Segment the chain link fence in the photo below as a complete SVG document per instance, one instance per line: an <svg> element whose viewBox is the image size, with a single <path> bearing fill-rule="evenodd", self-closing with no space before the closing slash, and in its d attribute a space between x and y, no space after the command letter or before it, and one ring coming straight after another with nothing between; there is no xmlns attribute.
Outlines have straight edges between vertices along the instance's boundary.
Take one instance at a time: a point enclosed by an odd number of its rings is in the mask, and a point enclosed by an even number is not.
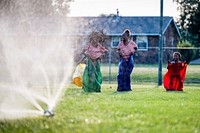
<svg viewBox="0 0 200 133"><path fill-rule="evenodd" d="M148 51L138 51L134 56L134 67L133 71L131 75L131 82L134 84L158 84L158 47L150 47L149 46ZM181 53L182 55L182 61L186 61L190 63L189 64L187 68L185 83L186 84L195 85L199 85L200 83L200 48L194 47L180 47L182 48L174 47L163 47L162 54L162 81L164 76L167 71L167 65L168 61L173 59L172 58L173 52L177 51ZM109 54L105 56L102 60L101 68L102 72L103 78L104 83L117 83L119 57L116 52L116 49L111 49L110 47L109 52Z"/></svg>

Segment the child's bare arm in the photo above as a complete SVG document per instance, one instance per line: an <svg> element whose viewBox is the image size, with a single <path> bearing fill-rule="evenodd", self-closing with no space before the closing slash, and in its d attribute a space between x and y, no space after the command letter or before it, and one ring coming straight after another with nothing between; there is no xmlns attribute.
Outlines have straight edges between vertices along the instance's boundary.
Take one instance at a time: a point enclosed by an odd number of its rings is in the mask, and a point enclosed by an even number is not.
<svg viewBox="0 0 200 133"><path fill-rule="evenodd" d="M118 47L117 52L118 53L121 58L122 56L120 49Z"/></svg>
<svg viewBox="0 0 200 133"><path fill-rule="evenodd" d="M85 55L80 61L79 60L77 64L83 63L85 61L86 57Z"/></svg>

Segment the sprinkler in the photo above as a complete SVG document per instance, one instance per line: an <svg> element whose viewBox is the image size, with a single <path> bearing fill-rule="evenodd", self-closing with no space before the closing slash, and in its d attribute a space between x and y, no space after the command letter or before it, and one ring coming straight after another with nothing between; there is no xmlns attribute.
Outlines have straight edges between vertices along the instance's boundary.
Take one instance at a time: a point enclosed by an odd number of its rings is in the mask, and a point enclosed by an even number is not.
<svg viewBox="0 0 200 133"><path fill-rule="evenodd" d="M44 116L54 116L54 113L50 110L45 110L44 112Z"/></svg>

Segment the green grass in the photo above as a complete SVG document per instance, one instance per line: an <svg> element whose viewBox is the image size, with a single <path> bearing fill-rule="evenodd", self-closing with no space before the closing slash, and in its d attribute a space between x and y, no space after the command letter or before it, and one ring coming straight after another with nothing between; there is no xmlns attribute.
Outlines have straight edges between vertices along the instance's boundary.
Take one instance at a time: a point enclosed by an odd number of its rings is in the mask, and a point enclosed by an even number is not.
<svg viewBox="0 0 200 133"><path fill-rule="evenodd" d="M70 84L67 88L55 109L54 108L55 117L46 117L42 116L30 118L26 118L14 120L0 120L0 133L68 133L121 133L148 132L180 133L200 133L200 65L189 65L187 70L185 83L184 86L184 92L166 92L164 88L157 86L157 72L158 70L157 65L138 65L136 64L132 74L132 87L133 91L118 93L116 91L117 84L116 79L118 69L118 65L112 65L111 74L112 84L107 84L109 77L109 70L108 66L102 64L101 68L103 76L102 93L86 93L74 85ZM163 66L162 74L164 75L167 71L166 66Z"/></svg>
<svg viewBox="0 0 200 133"><path fill-rule="evenodd" d="M131 75L131 79L132 83L137 84L148 84L157 83L158 79L158 66L156 65L146 65L136 64ZM200 65L188 65L187 69L186 74L185 84L200 84ZM111 71L111 83L117 83L116 80L117 75L118 71L118 66L112 64ZM106 65L102 64L101 68L103 75L103 80L107 82L109 79L109 69L108 65ZM167 71L167 66L165 65L163 65L162 72L163 78L164 76L164 75Z"/></svg>
<svg viewBox="0 0 200 133"><path fill-rule="evenodd" d="M133 91L129 92L121 92L123 93L116 92L117 84L102 84L102 93L86 93L82 91L82 89L73 85L69 85L55 109L55 117L41 117L12 120L4 120L0 122L0 133L32 133L30 132L38 133L42 132L45 133L115 133L121 133L146 132L159 133L163 132L170 133L200 133L200 88L198 87L186 85L184 88L184 92L166 92L163 87L157 87L156 84L152 85L139 85L133 84L132 87Z"/></svg>

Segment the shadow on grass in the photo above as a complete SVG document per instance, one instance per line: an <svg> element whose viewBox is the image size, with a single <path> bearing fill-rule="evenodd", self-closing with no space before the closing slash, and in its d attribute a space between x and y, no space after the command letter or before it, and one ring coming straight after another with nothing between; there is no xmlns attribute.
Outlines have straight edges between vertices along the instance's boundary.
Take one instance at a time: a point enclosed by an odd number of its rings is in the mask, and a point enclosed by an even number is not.
<svg viewBox="0 0 200 133"><path fill-rule="evenodd" d="M188 92L182 91L178 91L172 90L170 91L164 91L167 93L186 93Z"/></svg>
<svg viewBox="0 0 200 133"><path fill-rule="evenodd" d="M133 92L134 91L115 91L109 94L110 95L116 95L125 94Z"/></svg>

